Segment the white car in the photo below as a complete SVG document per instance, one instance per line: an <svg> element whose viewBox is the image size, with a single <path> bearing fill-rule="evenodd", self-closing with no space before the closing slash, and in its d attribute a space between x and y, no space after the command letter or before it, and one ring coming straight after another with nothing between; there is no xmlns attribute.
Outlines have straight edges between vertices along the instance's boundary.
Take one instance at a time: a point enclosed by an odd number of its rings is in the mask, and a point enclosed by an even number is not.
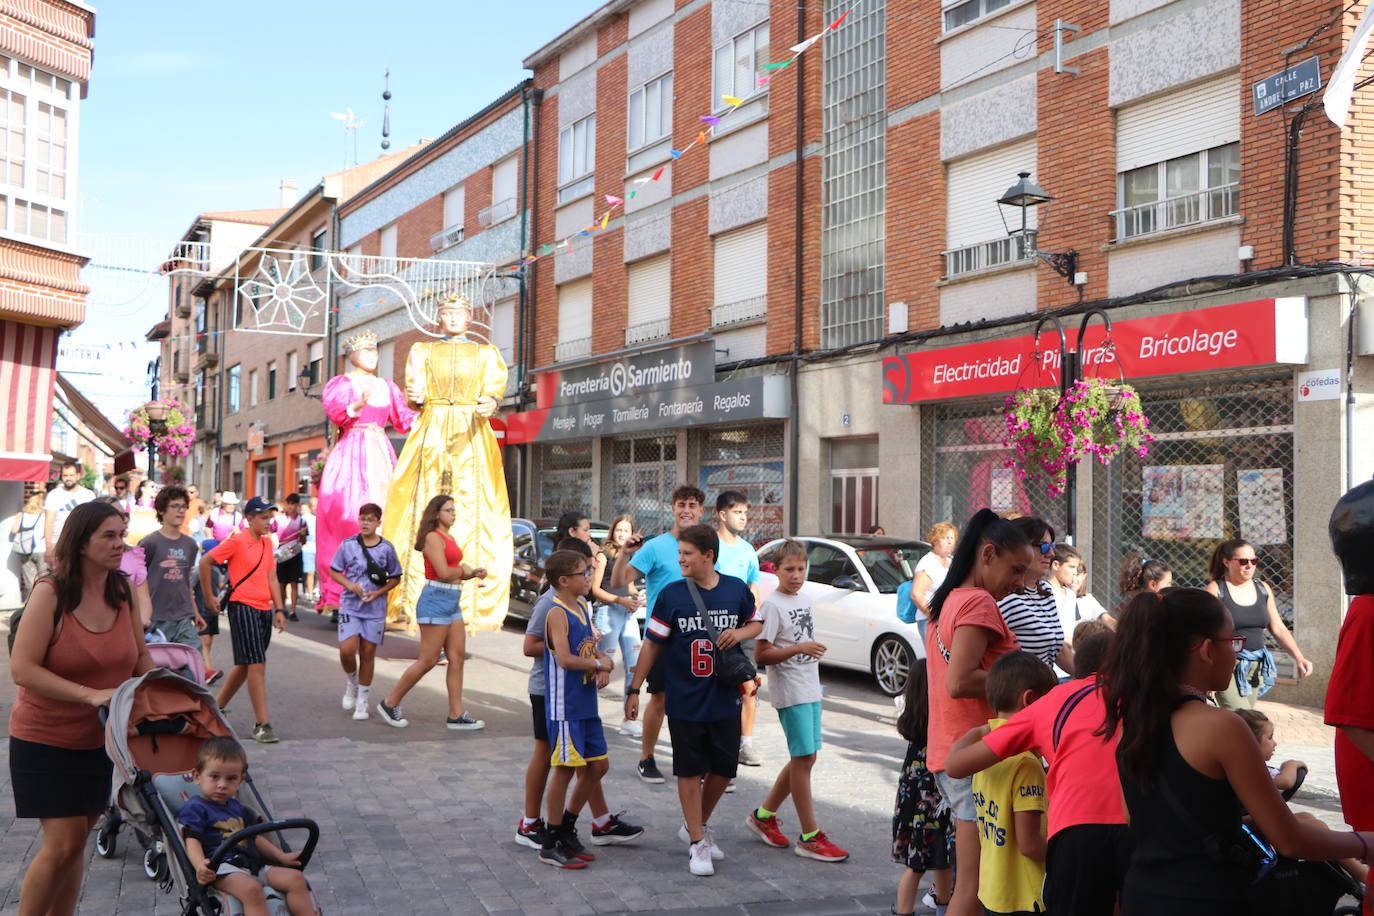
<svg viewBox="0 0 1374 916"><path fill-rule="evenodd" d="M897 587L913 578L917 562L932 548L926 542L879 536L796 537L808 547L808 573L801 593L811 600L815 639L828 647L821 664L873 673L880 690L892 697L904 692L912 662L925 657L924 642L916 625L902 622L897 615ZM771 573L774 549L783 541L775 539L757 550L761 567L761 597L765 597L777 588L777 577Z"/></svg>

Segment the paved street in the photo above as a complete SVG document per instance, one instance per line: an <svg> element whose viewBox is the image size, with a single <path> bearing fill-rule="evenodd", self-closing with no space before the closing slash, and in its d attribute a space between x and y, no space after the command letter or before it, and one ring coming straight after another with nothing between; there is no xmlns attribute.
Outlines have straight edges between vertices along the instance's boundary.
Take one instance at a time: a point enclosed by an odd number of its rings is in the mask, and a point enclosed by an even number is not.
<svg viewBox="0 0 1374 916"><path fill-rule="evenodd" d="M433 672L404 705L410 728L390 729L376 718L356 724L339 707L340 676L328 620L310 615L273 643L269 674L274 722L284 741L272 747L247 744L253 774L276 816L306 815L320 822L323 838L309 874L326 913L519 914L534 916L673 911L710 914L766 914L793 911L792 901L805 901L807 913L887 913L898 869L889 861L889 818L904 745L892 729L892 704L860 675L826 670L825 748L815 774L820 824L853 855L846 864L821 864L761 845L740 823L747 809L760 800L785 755L785 743L771 707L762 706L756 740L768 759L762 768L741 768L738 792L723 799L715 824L727 858L713 878L694 878L687 873L685 848L677 839L677 800L671 786L645 786L633 774L637 743L615 733L620 698L602 700L612 755L606 790L611 806L650 831L637 846L597 848L598 861L582 872L563 872L540 864L532 851L512 843L529 747L529 714L518 630L477 636L467 674L469 708L488 723L481 733L446 732L441 671ZM91 859L80 914L175 914L176 902L143 876L137 843L125 832L115 860ZM1319 717L1307 710L1270 706L1281 740L1280 757L1302 756L1314 769L1300 806L1337 822L1330 757ZM0 912L14 912L20 876L36 839L36 824L11 819L7 801L0 822ZM390 635L379 662L377 685L384 692L415 653L415 642ZM231 704L231 722L245 738L251 718L245 693ZM5 658L0 659L0 701L7 707L14 696ZM227 638L216 644L216 662L229 661ZM781 815L795 833L790 807Z"/></svg>

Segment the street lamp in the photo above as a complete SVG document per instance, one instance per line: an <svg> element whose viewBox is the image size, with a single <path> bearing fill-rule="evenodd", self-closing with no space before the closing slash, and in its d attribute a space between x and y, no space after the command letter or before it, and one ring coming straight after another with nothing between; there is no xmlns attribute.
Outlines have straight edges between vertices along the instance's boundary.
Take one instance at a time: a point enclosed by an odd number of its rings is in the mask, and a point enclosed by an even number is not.
<svg viewBox="0 0 1374 916"><path fill-rule="evenodd" d="M1031 180L1029 171L1018 172L1018 182L1008 189L998 201L1000 215L1009 236L1018 238L1022 256L1032 256L1043 260L1072 285L1076 285L1077 263L1078 253L1072 249L1062 253L1053 253L1039 250L1037 246L1037 231L1028 227L1028 212L1031 208L1047 204L1054 199ZM1014 229L1007 226L1007 207L1020 209L1020 229Z"/></svg>
<svg viewBox="0 0 1374 916"><path fill-rule="evenodd" d="M165 403L154 399L143 406L147 416L151 435L147 444L148 462L148 476L150 480L156 480L156 438L166 433L166 422L170 407Z"/></svg>
<svg viewBox="0 0 1374 916"><path fill-rule="evenodd" d="M321 395L311 393L310 387L316 383L315 373L310 365L303 367L298 375L300 389L305 396L317 399L321 399Z"/></svg>

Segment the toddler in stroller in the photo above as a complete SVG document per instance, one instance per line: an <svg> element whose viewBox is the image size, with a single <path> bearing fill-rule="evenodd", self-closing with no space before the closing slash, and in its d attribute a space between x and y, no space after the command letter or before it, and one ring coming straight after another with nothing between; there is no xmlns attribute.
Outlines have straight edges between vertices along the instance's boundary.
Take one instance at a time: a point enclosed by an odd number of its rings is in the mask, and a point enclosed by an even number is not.
<svg viewBox="0 0 1374 916"><path fill-rule="evenodd" d="M127 821L145 844L144 872L180 897L183 916L218 916L223 913L297 916L319 912L303 875L318 841L319 827L313 820L298 818L274 821L247 771L238 765L235 789L246 785L249 797L238 800L231 789L223 801L233 802L234 814L221 816L220 790L205 791L209 805L202 804L199 778L229 767L200 767L202 748L209 739L223 739L243 753L207 689L164 668L157 668L120 686L111 700L106 721L106 750L115 764L115 804L97 833L97 850L103 857L114 858L118 828ZM307 838L299 853L293 854L281 832L307 830ZM266 888L250 875L267 858L269 867L260 871ZM188 809L189 830L184 831L178 815ZM186 836L194 837L201 849L190 849ZM271 833L276 843L256 842ZM210 756L234 756L224 750Z"/></svg>

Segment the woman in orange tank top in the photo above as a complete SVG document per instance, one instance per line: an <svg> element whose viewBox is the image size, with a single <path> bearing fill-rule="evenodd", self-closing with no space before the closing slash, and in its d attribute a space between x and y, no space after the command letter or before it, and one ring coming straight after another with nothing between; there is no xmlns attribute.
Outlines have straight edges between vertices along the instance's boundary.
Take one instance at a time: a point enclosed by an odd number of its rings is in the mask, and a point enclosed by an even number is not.
<svg viewBox="0 0 1374 916"><path fill-rule="evenodd" d="M19 690L9 721L10 741L9 762L17 816L39 818L44 842L25 873L19 901L19 914L74 913L81 885L86 837L109 801L112 765L103 749L103 732L96 709L107 704L119 684L152 668L137 615L131 611L129 584L118 571L125 546L126 519L115 506L93 501L76 508L67 519L55 549L56 571L36 584L17 627L11 659L11 674Z"/></svg>

